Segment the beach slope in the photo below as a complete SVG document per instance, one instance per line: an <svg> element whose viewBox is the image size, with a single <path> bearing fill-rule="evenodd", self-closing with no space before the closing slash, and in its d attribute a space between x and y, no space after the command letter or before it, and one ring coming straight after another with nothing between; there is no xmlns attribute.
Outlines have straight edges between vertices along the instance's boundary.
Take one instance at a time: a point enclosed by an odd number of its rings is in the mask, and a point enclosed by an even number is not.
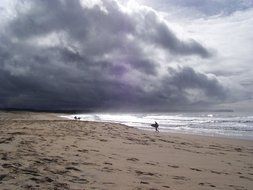
<svg viewBox="0 0 253 190"><path fill-rule="evenodd" d="M65 120L57 117L53 114L20 112L16 113L2 112L0 116L0 183L1 189L123 189L164 189L191 190L202 189L249 190L253 188L253 141L231 139L162 133L144 131L117 124Z"/></svg>

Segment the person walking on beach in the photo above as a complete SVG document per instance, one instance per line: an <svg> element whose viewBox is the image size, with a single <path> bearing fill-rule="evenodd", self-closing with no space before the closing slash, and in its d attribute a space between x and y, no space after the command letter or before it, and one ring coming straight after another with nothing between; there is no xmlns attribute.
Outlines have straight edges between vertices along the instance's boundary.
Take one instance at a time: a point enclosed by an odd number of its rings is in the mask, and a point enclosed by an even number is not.
<svg viewBox="0 0 253 190"><path fill-rule="evenodd" d="M151 124L151 126L155 128L156 132L159 132L158 129L159 126L157 122L155 120L155 124Z"/></svg>

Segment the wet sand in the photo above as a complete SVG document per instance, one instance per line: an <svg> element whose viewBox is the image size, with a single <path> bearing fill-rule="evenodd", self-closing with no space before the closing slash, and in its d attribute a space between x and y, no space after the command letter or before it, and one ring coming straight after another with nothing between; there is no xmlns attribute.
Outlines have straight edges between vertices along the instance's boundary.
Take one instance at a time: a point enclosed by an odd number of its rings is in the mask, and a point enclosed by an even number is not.
<svg viewBox="0 0 253 190"><path fill-rule="evenodd" d="M160 189L193 190L200 189L249 190L253 189L253 141L175 134L144 131L117 124L65 120L57 117L56 114L17 112L0 112L0 189L101 189Z"/></svg>

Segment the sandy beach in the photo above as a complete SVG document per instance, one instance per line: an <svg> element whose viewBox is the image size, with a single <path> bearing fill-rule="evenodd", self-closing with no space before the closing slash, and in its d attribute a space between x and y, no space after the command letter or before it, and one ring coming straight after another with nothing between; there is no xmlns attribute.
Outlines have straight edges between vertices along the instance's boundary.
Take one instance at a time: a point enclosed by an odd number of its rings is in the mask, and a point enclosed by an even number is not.
<svg viewBox="0 0 253 190"><path fill-rule="evenodd" d="M18 112L0 112L0 189L71 189L75 190L86 189L159 189L192 190L201 189L248 190L253 189L253 141L199 136L144 131L118 124L66 120L59 118L57 114Z"/></svg>

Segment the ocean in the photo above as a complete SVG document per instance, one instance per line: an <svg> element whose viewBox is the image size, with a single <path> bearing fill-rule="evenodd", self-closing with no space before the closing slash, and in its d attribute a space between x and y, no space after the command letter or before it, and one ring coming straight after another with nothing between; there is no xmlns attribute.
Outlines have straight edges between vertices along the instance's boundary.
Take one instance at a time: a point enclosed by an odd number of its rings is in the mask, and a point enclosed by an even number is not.
<svg viewBox="0 0 253 190"><path fill-rule="evenodd" d="M139 129L156 131L150 125L156 121L159 125L159 132L168 132L189 134L193 134L209 136L219 136L224 137L244 139L253 140L253 114L249 113L223 112L196 112L192 113L188 112L177 112L171 113L124 113L120 114L110 113L98 113L80 114L60 116L70 119L74 119L75 116L80 117L81 120L87 121L106 122L119 123L138 128Z"/></svg>

